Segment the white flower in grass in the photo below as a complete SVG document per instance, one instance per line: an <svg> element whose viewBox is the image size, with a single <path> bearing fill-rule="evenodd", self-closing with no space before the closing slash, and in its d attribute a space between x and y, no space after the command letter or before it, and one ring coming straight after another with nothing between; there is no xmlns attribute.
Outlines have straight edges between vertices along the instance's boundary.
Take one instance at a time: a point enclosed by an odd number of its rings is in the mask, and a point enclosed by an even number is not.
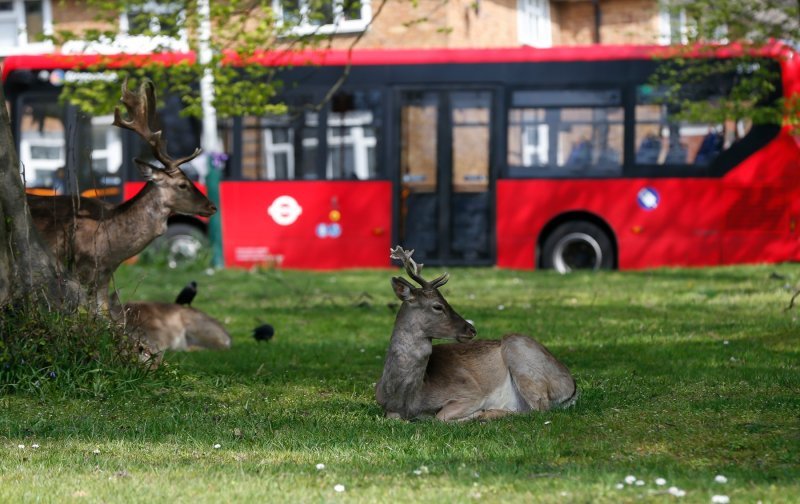
<svg viewBox="0 0 800 504"><path fill-rule="evenodd" d="M324 470L325 468L325 464L321 463L317 463L319 464L316 464L316 469L319 470Z"/></svg>
<svg viewBox="0 0 800 504"><path fill-rule="evenodd" d="M221 444L217 443L218 444L214 444L213 447L215 449L219 449L221 448Z"/></svg>
<svg viewBox="0 0 800 504"><path fill-rule="evenodd" d="M545 420L544 425L548 425L552 423L552 421L548 421L550 420L546 421Z"/></svg>
<svg viewBox="0 0 800 504"><path fill-rule="evenodd" d="M338 492L340 493L345 491L345 486L341 484L336 484L334 487L334 491Z"/></svg>
<svg viewBox="0 0 800 504"><path fill-rule="evenodd" d="M19 444L18 447L20 449L24 449L25 447L25 445L23 444Z"/></svg>
<svg viewBox="0 0 800 504"><path fill-rule="evenodd" d="M713 495L711 501L715 504L727 504L730 502L730 498L726 495Z"/></svg>
<svg viewBox="0 0 800 504"><path fill-rule="evenodd" d="M637 479L636 477L632 475L627 475L624 480L626 484L634 484Z"/></svg>
<svg viewBox="0 0 800 504"><path fill-rule="evenodd" d="M635 485L638 486L644 486L645 484L646 483L642 480L636 480Z"/></svg>
<svg viewBox="0 0 800 504"><path fill-rule="evenodd" d="M682 497L686 495L686 491L674 486L673 486L668 489L668 493L676 497Z"/></svg>
<svg viewBox="0 0 800 504"><path fill-rule="evenodd" d="M724 340L723 343L725 345L729 345L729 340Z"/></svg>
<svg viewBox="0 0 800 504"><path fill-rule="evenodd" d="M99 449L96 448L92 453L95 455L99 455L101 453Z"/></svg>
<svg viewBox="0 0 800 504"><path fill-rule="evenodd" d="M505 306L503 304L499 304L496 309L501 311L505 309Z"/></svg>
<svg viewBox="0 0 800 504"><path fill-rule="evenodd" d="M656 478L655 480L655 484L659 486L661 486L665 485L667 481L663 478Z"/></svg>
<svg viewBox="0 0 800 504"><path fill-rule="evenodd" d="M721 484L727 483L728 479L723 475L718 475L713 479L718 483L723 483Z"/></svg>
<svg viewBox="0 0 800 504"><path fill-rule="evenodd" d="M418 476L422 474L422 471L418 469L416 469L412 471L413 473L414 474Z"/></svg>
<svg viewBox="0 0 800 504"><path fill-rule="evenodd" d="M625 485L622 483L617 483L615 486L615 488L619 490L623 489Z"/></svg>
<svg viewBox="0 0 800 504"><path fill-rule="evenodd" d="M33 444L31 446L33 449L37 449L41 446L38 444Z"/></svg>

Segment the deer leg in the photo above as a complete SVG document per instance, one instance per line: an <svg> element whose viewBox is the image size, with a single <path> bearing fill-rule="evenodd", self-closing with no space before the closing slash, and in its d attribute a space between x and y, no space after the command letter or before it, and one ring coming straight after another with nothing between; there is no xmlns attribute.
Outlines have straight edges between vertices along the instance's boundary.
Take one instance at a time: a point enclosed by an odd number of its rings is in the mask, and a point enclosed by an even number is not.
<svg viewBox="0 0 800 504"><path fill-rule="evenodd" d="M522 335L510 335L503 338L501 352L505 363L508 367L517 390L530 408L539 411L545 411L563 403L573 397L576 390L574 380L565 366L559 362L541 345L529 337Z"/></svg>
<svg viewBox="0 0 800 504"><path fill-rule="evenodd" d="M470 402L466 402L450 401L441 409L436 413L436 418L443 421L464 421L473 419L481 410L476 410L474 403Z"/></svg>

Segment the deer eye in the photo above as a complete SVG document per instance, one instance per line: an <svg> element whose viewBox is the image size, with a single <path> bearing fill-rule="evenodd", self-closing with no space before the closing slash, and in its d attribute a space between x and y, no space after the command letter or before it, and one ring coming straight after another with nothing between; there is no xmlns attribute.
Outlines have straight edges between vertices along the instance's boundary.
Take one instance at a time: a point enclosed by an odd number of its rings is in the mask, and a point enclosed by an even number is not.
<svg viewBox="0 0 800 504"><path fill-rule="evenodd" d="M183 182L178 185L179 189L183 190L187 190L189 187L188 183L184 182Z"/></svg>
<svg viewBox="0 0 800 504"><path fill-rule="evenodd" d="M437 303L437 304L432 305L432 309L437 312L443 312L444 310L444 309L443 305Z"/></svg>

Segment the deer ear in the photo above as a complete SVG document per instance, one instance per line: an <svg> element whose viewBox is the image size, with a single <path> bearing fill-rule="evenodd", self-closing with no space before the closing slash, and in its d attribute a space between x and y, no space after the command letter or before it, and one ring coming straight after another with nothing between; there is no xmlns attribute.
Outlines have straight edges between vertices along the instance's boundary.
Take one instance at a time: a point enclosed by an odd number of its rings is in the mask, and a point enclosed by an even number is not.
<svg viewBox="0 0 800 504"><path fill-rule="evenodd" d="M145 180L150 181L157 183L164 178L165 174L162 170L153 165L149 163L136 158L134 160L137 165L142 176Z"/></svg>
<svg viewBox="0 0 800 504"><path fill-rule="evenodd" d="M392 285L394 291L396 296L402 301L409 301L414 299L413 290L414 286L404 279L400 277L393 277L391 281Z"/></svg>

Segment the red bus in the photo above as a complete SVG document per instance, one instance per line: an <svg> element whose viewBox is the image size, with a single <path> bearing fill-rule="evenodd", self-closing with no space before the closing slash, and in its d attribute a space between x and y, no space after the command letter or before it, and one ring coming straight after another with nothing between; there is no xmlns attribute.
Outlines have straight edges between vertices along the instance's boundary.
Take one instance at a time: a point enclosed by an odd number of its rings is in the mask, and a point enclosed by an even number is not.
<svg viewBox="0 0 800 504"><path fill-rule="evenodd" d="M228 157L219 191L224 262L234 267L267 264L290 268L387 267L389 246L396 243L416 250L415 257L426 264L493 265L509 268L553 268L563 272L584 268L634 268L790 261L800 258L797 223L800 212L800 144L787 128L744 121L697 125L680 119L679 110L658 100L661 91L648 79L662 63L663 47L594 46L551 48L326 51L282 56L265 54L260 61L265 65L294 64L281 71L289 113L280 116L235 118L218 123ZM5 59L2 76L28 185L52 187L56 168L64 167L75 190L131 196L138 188L131 161L140 148L134 138L110 126L111 117L90 117L56 100L63 80L106 77L82 71L81 57L19 56ZM199 144L199 123L178 116L179 100L168 99L161 116L171 149L183 155ZM790 52L778 46L764 53L763 65L773 65L780 78L775 97L800 94L800 61ZM201 240L206 223L181 216L171 223L169 234L177 240ZM735 74L692 90L694 99L713 100L725 95ZM350 63L346 82L325 106L316 108Z"/></svg>

